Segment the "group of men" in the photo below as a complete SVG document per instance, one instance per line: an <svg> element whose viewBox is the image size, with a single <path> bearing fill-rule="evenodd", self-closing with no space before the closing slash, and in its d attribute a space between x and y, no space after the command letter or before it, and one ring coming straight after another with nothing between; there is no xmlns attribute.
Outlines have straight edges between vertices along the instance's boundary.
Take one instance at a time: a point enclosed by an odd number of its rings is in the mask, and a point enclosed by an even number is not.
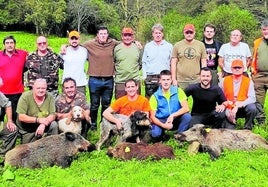
<svg viewBox="0 0 268 187"><path fill-rule="evenodd" d="M236 119L241 116L246 118L245 129L252 129L256 114L259 122L263 122L265 115L263 111L263 106L267 85L266 80L268 69L265 63L268 32L268 21L264 21L261 28L263 37L255 41L252 66L253 81L249 78L248 69L251 64L251 54L247 44L242 42L242 33L238 30L231 31L230 43L222 44L214 39L216 29L211 23L204 26L204 38L202 42L195 39L195 27L191 24L186 24L183 30L184 38L173 46L164 39L164 27L160 24L155 24L152 28L153 40L145 45L143 53L139 42L135 41L134 30L128 27L122 29L122 42L109 38L107 27L98 28L96 38L80 45L80 34L76 31L69 32L69 45L62 47L60 56L48 49L48 41L43 35L37 38L37 51L28 55L26 51L15 49L16 40L12 36L6 37L3 41L5 48L0 54L1 95L1 106L7 109L0 114L7 116L7 123L1 133L7 132L11 135L4 137L4 148L2 153L14 146L14 138L19 132L22 137L22 142L26 143L42 137L44 133L53 134L58 134L57 125L55 121L69 115L72 107L76 105L83 106L85 119L83 123L82 134L85 138L90 126L93 131L97 128L99 107L101 103L101 114L110 121L116 125L118 129L122 129L122 122L113 117L112 113L119 113L129 115L136 110L147 112L152 121L151 137L155 139L163 138L164 130L175 129L179 132L183 132L193 125L199 123L203 123L216 128L235 128ZM88 84L90 96L90 107L87 103L85 95L87 76L84 71L84 65L87 60L90 62L87 73L89 77ZM63 92L59 97L58 88L58 74L59 68L63 68ZM145 97L140 95L140 85L139 73L142 68L145 87ZM27 84L30 90L24 93L22 74L27 71ZM193 99L193 105L191 115L187 99L191 95ZM113 94L114 84L116 101L111 104ZM222 73L217 73L220 67ZM255 94L255 90L257 95L257 105Z"/></svg>

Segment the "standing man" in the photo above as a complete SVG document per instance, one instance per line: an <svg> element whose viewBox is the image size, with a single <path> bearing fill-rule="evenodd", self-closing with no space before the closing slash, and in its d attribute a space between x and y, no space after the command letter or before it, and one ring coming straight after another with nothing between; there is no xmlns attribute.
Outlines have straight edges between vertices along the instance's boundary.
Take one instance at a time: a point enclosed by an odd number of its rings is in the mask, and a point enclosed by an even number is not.
<svg viewBox="0 0 268 187"><path fill-rule="evenodd" d="M140 86L140 77L139 72L141 65L141 54L140 50L134 42L134 32L132 28L126 27L122 29L121 38L122 36L122 43L118 44L115 48L114 50L115 68L115 98L117 99L122 96L126 95L125 88L125 82L130 79L134 79ZM140 88L138 92L140 95Z"/></svg>
<svg viewBox="0 0 268 187"><path fill-rule="evenodd" d="M16 109L19 98L24 91L23 74L25 70L25 63L27 55L27 51L21 50L16 49L16 41L14 37L12 36L8 36L3 39L4 49L3 51L0 51L0 77L2 80L2 84L3 84L0 88L0 92L1 92L11 101L12 107L12 121L15 122L17 117ZM2 110L2 113L0 117L0 121L4 121L5 111L6 110Z"/></svg>
<svg viewBox="0 0 268 187"><path fill-rule="evenodd" d="M56 115L58 120L65 118L71 115L71 111L74 106L80 106L84 110L83 112L84 120L82 120L82 128L81 135L86 138L87 138L87 133L90 126L90 110L88 103L87 103L85 95L77 90L76 87L76 82L73 78L69 77L68 77L63 80L63 82L62 86L63 92L56 100Z"/></svg>
<svg viewBox="0 0 268 187"><path fill-rule="evenodd" d="M194 39L195 35L195 28L193 24L186 24L183 31L184 37L184 39L180 41L175 44L173 49L171 62L172 84L176 86L178 85L183 89L187 88L190 84L193 84L199 82L199 78L200 68L202 67L206 67L207 63L206 59L207 59L206 49L203 43Z"/></svg>
<svg viewBox="0 0 268 187"><path fill-rule="evenodd" d="M243 71L247 76L247 69L249 66L251 62L251 53L248 44L241 42L242 38L242 33L238 30L232 30L230 38L230 42L222 45L218 54L219 56L219 65L222 71L222 77L232 74L232 70L231 65L233 60L238 59L242 60L244 65Z"/></svg>
<svg viewBox="0 0 268 187"><path fill-rule="evenodd" d="M205 46L207 54L207 67L209 67L212 71L212 84L217 85L218 85L219 80L218 77L218 70L217 72L218 64L218 57L219 59L218 53L222 44L218 41L214 39L216 28L214 25L210 24L206 24L204 27L204 31L203 33L204 37L202 42L206 45Z"/></svg>
<svg viewBox="0 0 268 187"><path fill-rule="evenodd" d="M268 68L267 64L268 56L268 20L264 20L261 25L261 29L262 37L255 40L254 43L253 61L251 71L252 69L252 76L254 83L257 101L256 104L257 110L258 108L258 113L256 118L259 124L261 124L265 123L266 115L263 108L268 87Z"/></svg>
<svg viewBox="0 0 268 187"><path fill-rule="evenodd" d="M90 109L90 113L92 124L91 129L96 131L97 127L97 121L98 111L101 101L101 113L109 107L112 97L113 93L114 81L113 77L114 73L114 59L113 54L114 48L118 43L116 40L109 38L108 28L103 26L98 28L97 35L95 39L86 42L82 45L89 51L89 62L88 71L89 79L90 103L91 101Z"/></svg>
<svg viewBox="0 0 268 187"><path fill-rule="evenodd" d="M158 89L151 97L149 101L152 109L150 116L153 122L152 127L151 134L152 138L156 141L160 141L164 134L164 130L177 130L177 133L183 132L189 128L191 117L189 113L189 108L187 100L187 97L182 89L172 85L171 71L167 70L160 71L160 79L159 81L160 85Z"/></svg>
<svg viewBox="0 0 268 187"><path fill-rule="evenodd" d="M35 80L41 78L46 79L47 83L47 90L56 98L58 94L58 83L59 75L58 77L59 68L63 69L63 61L61 57L48 48L48 42L45 36L39 36L36 41L37 49L37 50L28 56L26 63L26 67L28 70L27 74L28 73L27 77L28 81L28 86L31 90L35 81Z"/></svg>
<svg viewBox="0 0 268 187"><path fill-rule="evenodd" d="M23 93L19 100L17 108L18 117L17 124L19 128L19 132L22 138L22 143L28 143L39 139L45 135L51 135L58 134L58 125L55 119L56 115L55 114L55 101L52 95L47 92L47 84L45 79L36 79L32 86L32 90Z"/></svg>
<svg viewBox="0 0 268 187"><path fill-rule="evenodd" d="M143 76L145 83L145 96L148 98L158 89L159 85L158 81L159 79L159 75L162 70L170 70L170 63L172 52L173 46L164 39L164 29L162 25L160 24L155 24L152 28L152 32L153 40L145 45L143 54L142 59L142 66Z"/></svg>
<svg viewBox="0 0 268 187"><path fill-rule="evenodd" d="M235 127L236 119L241 117L245 118L245 124L244 129L249 129L250 131L253 127L254 121L255 116L256 118L257 111L255 103L256 99L254 87L253 82L250 78L244 75L243 74L244 66L244 62L240 59L238 59L233 61L231 65L232 75L226 76L221 83L221 86L228 102L226 106L227 107L226 114L228 119L231 124Z"/></svg>
<svg viewBox="0 0 268 187"><path fill-rule="evenodd" d="M214 85L211 83L212 77L212 71L209 67L205 67L201 69L200 76L200 83L193 84L184 90L187 96L187 97L192 96L193 100L193 105L191 113L192 117L190 125L191 127L196 124L200 124L201 123L209 126L212 128L224 128L225 126L223 125L226 118L225 113L225 105L227 104L225 96L222 90L218 85Z"/></svg>
<svg viewBox="0 0 268 187"><path fill-rule="evenodd" d="M62 79L63 80L68 77L69 77L73 78L76 82L77 86L77 90L85 94L86 94L87 77L85 72L84 70L85 64L88 58L88 53L87 49L79 45L80 41L80 34L76 31L71 31L69 34L68 41L69 39L69 45L66 49L66 50L65 54L60 55L64 61L64 65Z"/></svg>

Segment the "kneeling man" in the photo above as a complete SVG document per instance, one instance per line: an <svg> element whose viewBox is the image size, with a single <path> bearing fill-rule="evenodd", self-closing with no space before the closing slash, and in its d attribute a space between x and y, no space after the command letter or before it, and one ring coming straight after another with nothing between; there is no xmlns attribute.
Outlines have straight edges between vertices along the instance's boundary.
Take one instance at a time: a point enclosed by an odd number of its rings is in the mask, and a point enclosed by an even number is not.
<svg viewBox="0 0 268 187"><path fill-rule="evenodd" d="M55 120L55 101L52 95L47 92L47 83L45 79L36 79L33 85L33 89L23 93L20 98L17 106L17 110L18 115L17 124L19 128L19 132L22 138L22 143L28 143L37 140L45 135L49 135L58 134L58 126Z"/></svg>
<svg viewBox="0 0 268 187"><path fill-rule="evenodd" d="M191 119L191 116L189 112L189 108L187 100L187 97L182 89L172 85L171 71L167 70L160 71L160 79L159 81L160 85L157 91L151 96L150 100L150 104L152 108L150 117L151 117L153 123L151 133L152 138L156 141L160 141L161 140L165 130L177 130L177 133L183 132L189 128L189 124Z"/></svg>
<svg viewBox="0 0 268 187"><path fill-rule="evenodd" d="M243 61L239 59L233 61L231 67L232 75L227 76L222 80L221 85L226 98L228 102L226 113L228 119L231 124L235 129L236 119L239 118L245 118L245 124L244 129L247 129L251 130L253 128L254 120L257 114L257 110L255 102L256 102L256 98L255 93L253 81L248 77L243 74Z"/></svg>
<svg viewBox="0 0 268 187"><path fill-rule="evenodd" d="M191 127L196 124L203 124L211 127L212 128L229 128L226 123L225 108L227 103L225 96L221 88L217 85L212 85L211 80L212 82L212 73L211 68L205 67L200 70L200 83L192 84L188 86L185 90L186 96L192 96L193 100L193 104L191 113L192 117L190 124Z"/></svg>

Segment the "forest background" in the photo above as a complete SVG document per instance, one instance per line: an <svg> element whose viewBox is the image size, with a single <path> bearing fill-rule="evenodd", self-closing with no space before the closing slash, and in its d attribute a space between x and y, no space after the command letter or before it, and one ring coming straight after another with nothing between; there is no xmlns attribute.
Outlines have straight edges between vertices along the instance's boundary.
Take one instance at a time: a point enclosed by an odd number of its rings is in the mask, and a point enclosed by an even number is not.
<svg viewBox="0 0 268 187"><path fill-rule="evenodd" d="M183 37L182 32L183 26L187 23L193 23L197 29L197 39L201 39L203 27L207 22L216 25L217 29L216 39L226 43L229 39L230 31L238 28L243 34L244 40L251 45L256 37L259 36L259 23L268 16L267 4L267 0L145 0L50 0L14 0L0 0L0 30L5 31L25 31L40 34L49 35L66 36L67 32L74 29L86 34L96 34L96 28L100 25L104 25L108 27L110 31L110 35L119 40L122 27L127 26L131 26L136 32L136 39L144 43L151 39L151 28L154 23L162 23L165 28L165 37L169 42L174 43Z"/></svg>

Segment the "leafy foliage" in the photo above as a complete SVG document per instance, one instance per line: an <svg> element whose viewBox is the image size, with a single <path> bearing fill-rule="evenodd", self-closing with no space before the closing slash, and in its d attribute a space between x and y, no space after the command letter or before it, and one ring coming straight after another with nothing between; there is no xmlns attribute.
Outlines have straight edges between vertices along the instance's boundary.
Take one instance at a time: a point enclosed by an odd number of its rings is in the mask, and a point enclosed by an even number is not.
<svg viewBox="0 0 268 187"><path fill-rule="evenodd" d="M33 0L25 0L26 10L25 20L26 22L30 22L34 24L36 29L36 34L49 34L50 32L51 26L58 23L58 24L62 22L65 18L66 13L65 12L66 6L66 2L63 0L37 0L39 1Z"/></svg>

